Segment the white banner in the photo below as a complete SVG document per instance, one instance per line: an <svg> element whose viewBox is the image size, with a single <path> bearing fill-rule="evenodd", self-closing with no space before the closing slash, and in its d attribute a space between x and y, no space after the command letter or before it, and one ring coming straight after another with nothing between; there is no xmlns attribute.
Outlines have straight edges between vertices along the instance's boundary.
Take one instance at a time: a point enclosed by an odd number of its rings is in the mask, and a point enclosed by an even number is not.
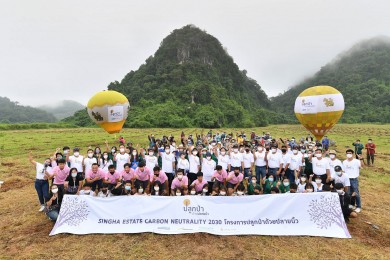
<svg viewBox="0 0 390 260"><path fill-rule="evenodd" d="M62 204L58 219L50 235L55 235L61 233L82 234L99 233L103 234L114 233L133 233L150 232L162 234L177 234L203 232L218 235L259 235L318 236L342 238L351 238L349 233L340 206L339 197L337 193L320 192L322 193L298 194L277 194L253 196L230 197L214 196L188 196L174 197L152 196L121 196L106 198L102 198L87 196L65 195Z"/></svg>
<svg viewBox="0 0 390 260"><path fill-rule="evenodd" d="M337 94L328 94L313 96L307 96L297 97L294 109L295 113L304 114L315 114L321 112L328 112L341 111L345 109L344 99L341 93Z"/></svg>

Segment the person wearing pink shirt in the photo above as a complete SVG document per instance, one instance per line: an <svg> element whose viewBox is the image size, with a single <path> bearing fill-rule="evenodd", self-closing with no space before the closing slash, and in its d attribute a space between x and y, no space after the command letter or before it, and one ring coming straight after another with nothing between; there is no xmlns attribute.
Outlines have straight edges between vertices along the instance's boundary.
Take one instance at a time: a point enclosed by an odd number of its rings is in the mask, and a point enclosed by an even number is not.
<svg viewBox="0 0 390 260"><path fill-rule="evenodd" d="M99 167L97 163L93 163L95 164L92 164L91 169L86 172L85 181L85 182L90 184L93 192L97 191L96 190L96 187L98 187L99 192L102 186L103 182L102 180L106 177L105 176L106 173L101 169Z"/></svg>
<svg viewBox="0 0 390 260"><path fill-rule="evenodd" d="M132 182L132 186L134 186L134 181L135 173L134 169L132 169L129 163L126 163L124 166L124 170L120 173L123 182L130 181Z"/></svg>
<svg viewBox="0 0 390 260"><path fill-rule="evenodd" d="M207 181L203 179L203 172L198 172L197 175L197 179L191 183L190 188L194 188L197 194L202 193L203 189L205 186L206 184L206 190L207 188L208 183Z"/></svg>
<svg viewBox="0 0 390 260"><path fill-rule="evenodd" d="M146 164L144 161L140 161L137 168L136 168L134 173L135 177L135 186L137 190L141 187L143 188L146 194L150 194L150 178L151 172L149 168L146 167L145 168Z"/></svg>
<svg viewBox="0 0 390 260"><path fill-rule="evenodd" d="M215 181L214 182L212 189L212 195L220 194L219 193L219 192L221 185L226 186L226 182L227 174L226 170L220 165L217 165L215 170L212 176L211 181Z"/></svg>
<svg viewBox="0 0 390 260"><path fill-rule="evenodd" d="M186 176L184 176L184 171L183 169L179 169L177 172L177 175L172 182L171 187L171 195L173 196L177 195L175 196L187 195L188 193L188 177Z"/></svg>
<svg viewBox="0 0 390 260"><path fill-rule="evenodd" d="M120 173L115 170L115 166L114 165L110 165L108 168L109 171L105 174L105 178L103 179L103 183L108 184L108 189L111 190L117 188L118 185L121 185L120 179L121 181L121 177Z"/></svg>
<svg viewBox="0 0 390 260"><path fill-rule="evenodd" d="M50 179L54 178L53 184L57 185L58 189L64 194L64 185L65 181L69 175L70 171L69 167L66 164L66 163L65 159L61 159L59 160L58 161L58 166L54 167L51 174Z"/></svg>
<svg viewBox="0 0 390 260"><path fill-rule="evenodd" d="M229 173L229 174L226 180L227 181L228 195L229 196L230 196L235 192L236 192L238 187L242 182L243 178L243 174L240 171L240 167L234 167L234 171Z"/></svg>
<svg viewBox="0 0 390 260"><path fill-rule="evenodd" d="M168 191L169 191L168 177L167 176L160 168L159 166L155 166L153 169L153 174L150 175L150 179L151 187L153 187L152 195L161 195L165 196L169 195Z"/></svg>

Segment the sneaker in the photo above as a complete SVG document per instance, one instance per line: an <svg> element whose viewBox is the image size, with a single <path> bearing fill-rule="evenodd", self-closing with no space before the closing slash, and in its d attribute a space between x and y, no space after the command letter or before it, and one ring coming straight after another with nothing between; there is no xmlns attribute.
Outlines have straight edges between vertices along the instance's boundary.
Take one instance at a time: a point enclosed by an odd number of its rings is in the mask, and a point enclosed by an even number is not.
<svg viewBox="0 0 390 260"><path fill-rule="evenodd" d="M349 207L349 209L353 209L354 206L350 204Z"/></svg>
<svg viewBox="0 0 390 260"><path fill-rule="evenodd" d="M356 208L355 211L356 213L360 213L361 212L361 208Z"/></svg>
<svg viewBox="0 0 390 260"><path fill-rule="evenodd" d="M44 204L43 206L42 204L39 210L39 212L42 212L45 208Z"/></svg>

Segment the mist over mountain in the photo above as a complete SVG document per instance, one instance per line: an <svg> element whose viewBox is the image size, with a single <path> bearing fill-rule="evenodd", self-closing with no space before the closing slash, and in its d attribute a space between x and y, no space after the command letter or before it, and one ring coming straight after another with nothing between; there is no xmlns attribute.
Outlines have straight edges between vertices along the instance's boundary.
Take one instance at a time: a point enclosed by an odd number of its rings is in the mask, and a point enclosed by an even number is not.
<svg viewBox="0 0 390 260"><path fill-rule="evenodd" d="M44 105L37 107L40 109L52 114L56 117L56 119L60 120L70 116L74 115L74 113L86 107L84 106L78 102L70 100L64 100L54 104Z"/></svg>

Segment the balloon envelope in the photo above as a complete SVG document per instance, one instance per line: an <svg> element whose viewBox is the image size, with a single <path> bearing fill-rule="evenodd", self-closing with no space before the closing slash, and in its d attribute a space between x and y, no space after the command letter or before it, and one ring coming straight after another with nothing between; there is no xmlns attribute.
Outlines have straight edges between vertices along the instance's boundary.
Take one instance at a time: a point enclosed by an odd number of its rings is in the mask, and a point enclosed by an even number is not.
<svg viewBox="0 0 390 260"><path fill-rule="evenodd" d="M88 114L93 121L109 133L118 133L122 129L123 125L127 118L128 114L129 103L127 98L122 94L115 91L108 90L96 93L89 101L87 105Z"/></svg>
<svg viewBox="0 0 390 260"><path fill-rule="evenodd" d="M321 140L328 130L330 130L339 120L343 113L345 105L343 96L338 90L330 86L315 86L305 90L296 98L294 111L297 118L305 128L309 130L316 138L317 140Z"/></svg>

